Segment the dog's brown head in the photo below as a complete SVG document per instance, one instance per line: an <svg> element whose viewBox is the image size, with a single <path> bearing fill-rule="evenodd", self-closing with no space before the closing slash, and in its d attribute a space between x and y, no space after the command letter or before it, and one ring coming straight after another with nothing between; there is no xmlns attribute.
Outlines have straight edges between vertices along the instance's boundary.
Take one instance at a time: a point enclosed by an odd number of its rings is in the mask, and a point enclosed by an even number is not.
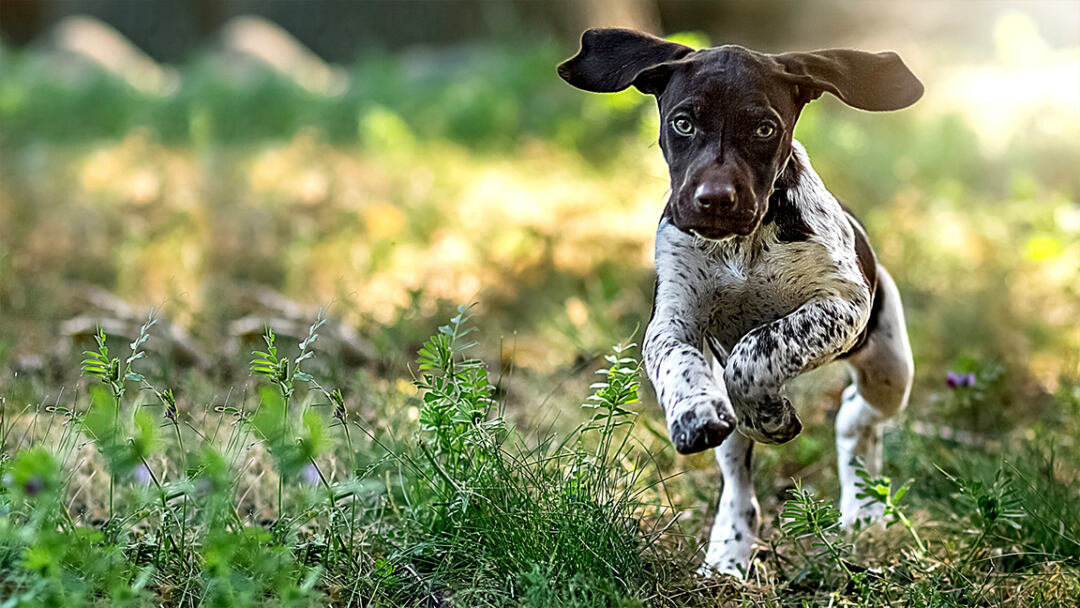
<svg viewBox="0 0 1080 608"><path fill-rule="evenodd" d="M657 98L661 120L660 143L670 170L672 197L670 203L671 220L680 229L714 239L753 233L766 213L770 195L791 154L791 137L802 106L827 91L853 107L874 111L897 110L911 105L922 96L923 86L894 52L874 53L842 49L802 53L765 54L732 45L699 50L627 29L590 29L582 35L580 51L557 68L560 76L573 86L592 92L617 92L632 86Z"/></svg>

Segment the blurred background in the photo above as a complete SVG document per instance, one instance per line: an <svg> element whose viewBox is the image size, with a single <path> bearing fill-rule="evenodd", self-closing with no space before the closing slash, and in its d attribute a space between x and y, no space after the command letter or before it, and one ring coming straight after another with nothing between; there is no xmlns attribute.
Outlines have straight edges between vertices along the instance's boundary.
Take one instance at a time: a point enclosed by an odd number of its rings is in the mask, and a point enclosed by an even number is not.
<svg viewBox="0 0 1080 608"><path fill-rule="evenodd" d="M912 422L991 438L1070 419L1049 397L1080 371L1080 4L1073 1L734 2L649 0L525 1L0 0L0 384L13 407L75 400L78 354L98 325L120 337L134 337L151 306L164 318L151 343L157 370L190 403L226 389L249 385L245 353L267 324L299 340L321 306L331 319L319 360L325 372L352 389L350 408L376 408L412 391L408 366L420 342L460 303L478 302L483 357L500 373L507 409L522 420L548 419L556 403L570 424L603 353L615 342L640 340L652 304L652 237L667 189L653 100L633 91L603 97L574 90L556 77L555 64L575 51L582 28L599 25L634 26L696 45L736 43L769 52L842 46L898 50L927 88L917 106L891 115L857 112L827 96L807 108L796 132L828 186L866 222L877 253L901 285L916 354L917 388L908 416ZM840 367L806 379L805 416L826 425L846 379ZM817 461L829 440L807 432L784 463L788 474ZM985 399L956 398L944 385L947 371L975 372ZM659 411L648 395L643 408L664 445Z"/></svg>

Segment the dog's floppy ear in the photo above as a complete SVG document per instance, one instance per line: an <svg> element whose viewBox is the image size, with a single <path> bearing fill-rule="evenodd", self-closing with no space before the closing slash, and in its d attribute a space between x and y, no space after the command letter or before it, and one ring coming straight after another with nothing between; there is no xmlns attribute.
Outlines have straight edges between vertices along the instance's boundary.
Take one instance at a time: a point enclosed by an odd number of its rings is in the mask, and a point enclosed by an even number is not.
<svg viewBox="0 0 1080 608"><path fill-rule="evenodd" d="M627 29L603 28L587 30L582 34L580 52L558 66L558 74L571 85L591 92L615 92L623 90L633 84L644 92L654 94L662 90L666 79L655 70L650 69L680 58L693 51L690 47L667 41L651 35Z"/></svg>
<svg viewBox="0 0 1080 608"><path fill-rule="evenodd" d="M883 111L902 109L916 102L923 94L923 85L895 52L872 53L846 49L835 49L804 53L784 53L773 56L783 68L783 76L795 83L809 94L806 101L818 97L823 91L832 93L848 105L864 110Z"/></svg>

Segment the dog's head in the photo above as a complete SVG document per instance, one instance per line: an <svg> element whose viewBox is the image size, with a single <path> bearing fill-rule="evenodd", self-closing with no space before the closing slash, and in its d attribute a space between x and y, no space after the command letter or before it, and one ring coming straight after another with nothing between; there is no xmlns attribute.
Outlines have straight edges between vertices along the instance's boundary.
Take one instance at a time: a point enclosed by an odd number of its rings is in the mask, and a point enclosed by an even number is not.
<svg viewBox="0 0 1080 608"><path fill-rule="evenodd" d="M582 35L580 51L557 68L560 76L573 86L592 92L617 92L632 86L657 98L661 118L660 145L669 166L672 192L670 208L672 222L680 229L713 239L753 233L766 213L770 196L791 155L792 132L803 105L828 91L852 107L874 111L895 110L909 106L922 96L923 86L894 52L874 53L842 49L802 53L762 54L735 45L698 50L635 31L620 29L590 29Z"/></svg>

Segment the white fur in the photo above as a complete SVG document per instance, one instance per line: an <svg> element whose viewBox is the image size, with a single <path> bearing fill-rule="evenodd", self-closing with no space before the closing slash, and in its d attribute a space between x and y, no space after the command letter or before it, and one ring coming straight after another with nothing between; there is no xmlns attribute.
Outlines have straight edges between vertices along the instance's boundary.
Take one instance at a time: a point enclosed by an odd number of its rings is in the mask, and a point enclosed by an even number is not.
<svg viewBox="0 0 1080 608"><path fill-rule="evenodd" d="M665 218L659 225L656 241L657 289L653 314L644 339L643 358L675 442L698 426L728 431L737 420L738 435L730 435L716 451L725 483L704 567L730 573L747 569L757 530L757 505L746 455L753 441L784 442L799 423L783 394L784 385L799 374L827 363L852 348L868 323L872 294L856 259L854 233L847 215L813 170L802 146L793 140L793 161L801 164L800 180L787 193L809 231L809 237L791 242L780 240L776 223L762 226L749 235L713 242L681 231ZM848 389L836 424L844 522L849 525L868 513L857 501L852 457L862 458L874 473L880 469L880 422L903 408L910 388L912 366L898 290L887 273L879 266L879 287L886 297L876 329L850 361L858 379ZM719 359L711 370L704 351L715 350Z"/></svg>

